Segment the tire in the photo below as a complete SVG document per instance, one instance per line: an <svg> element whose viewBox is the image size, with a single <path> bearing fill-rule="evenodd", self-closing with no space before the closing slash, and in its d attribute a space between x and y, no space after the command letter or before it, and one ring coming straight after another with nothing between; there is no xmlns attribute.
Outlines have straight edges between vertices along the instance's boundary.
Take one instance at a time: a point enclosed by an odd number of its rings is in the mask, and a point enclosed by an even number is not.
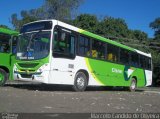
<svg viewBox="0 0 160 119"><path fill-rule="evenodd" d="M8 78L8 76L6 72L2 69L0 69L0 86L4 86Z"/></svg>
<svg viewBox="0 0 160 119"><path fill-rule="evenodd" d="M79 92L85 91L86 88L88 83L87 76L82 72L78 72L75 77L74 83L73 87L74 91Z"/></svg>
<svg viewBox="0 0 160 119"><path fill-rule="evenodd" d="M133 78L132 77L131 83L129 87L129 91L131 92L135 92L137 85L137 81Z"/></svg>

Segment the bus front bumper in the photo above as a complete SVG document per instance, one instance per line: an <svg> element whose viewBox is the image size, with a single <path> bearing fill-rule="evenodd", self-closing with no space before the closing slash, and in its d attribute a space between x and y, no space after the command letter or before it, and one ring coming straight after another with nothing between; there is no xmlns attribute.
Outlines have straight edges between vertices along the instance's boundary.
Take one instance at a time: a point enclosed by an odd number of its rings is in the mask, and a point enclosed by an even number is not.
<svg viewBox="0 0 160 119"><path fill-rule="evenodd" d="M15 70L14 75L14 80L26 81L37 82L46 83L45 81L45 77L41 74L43 73L27 73L23 72L25 73L20 72L16 72Z"/></svg>

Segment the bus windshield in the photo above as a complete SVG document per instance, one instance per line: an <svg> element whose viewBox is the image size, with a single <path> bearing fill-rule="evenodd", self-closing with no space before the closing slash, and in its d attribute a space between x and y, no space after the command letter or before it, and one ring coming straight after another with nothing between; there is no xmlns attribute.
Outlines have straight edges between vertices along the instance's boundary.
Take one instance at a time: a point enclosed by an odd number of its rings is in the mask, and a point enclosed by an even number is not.
<svg viewBox="0 0 160 119"><path fill-rule="evenodd" d="M21 34L19 37L17 47L17 59L22 60L36 60L44 58L48 56L50 47L50 42L51 32L49 31L37 31L39 32L25 33Z"/></svg>

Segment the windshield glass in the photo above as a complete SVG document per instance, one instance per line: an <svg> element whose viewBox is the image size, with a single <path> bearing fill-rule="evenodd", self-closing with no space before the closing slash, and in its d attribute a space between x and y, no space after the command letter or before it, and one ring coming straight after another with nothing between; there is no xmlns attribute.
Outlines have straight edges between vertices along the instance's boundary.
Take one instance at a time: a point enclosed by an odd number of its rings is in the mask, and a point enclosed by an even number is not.
<svg viewBox="0 0 160 119"><path fill-rule="evenodd" d="M17 59L24 60L35 60L44 58L48 56L50 47L50 42L51 32L49 31L37 31L39 32L34 32L30 33L22 34L19 36L17 48Z"/></svg>

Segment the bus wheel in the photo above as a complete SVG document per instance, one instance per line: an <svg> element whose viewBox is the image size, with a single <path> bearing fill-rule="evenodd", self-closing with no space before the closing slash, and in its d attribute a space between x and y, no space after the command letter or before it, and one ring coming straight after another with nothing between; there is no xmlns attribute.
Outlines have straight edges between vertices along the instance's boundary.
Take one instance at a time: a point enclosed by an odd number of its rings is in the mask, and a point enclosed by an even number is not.
<svg viewBox="0 0 160 119"><path fill-rule="evenodd" d="M134 92L137 86L137 81L133 78L132 77L131 83L129 89L129 91Z"/></svg>
<svg viewBox="0 0 160 119"><path fill-rule="evenodd" d="M0 86L4 86L7 80L7 76L8 77L6 72L2 69L0 69Z"/></svg>
<svg viewBox="0 0 160 119"><path fill-rule="evenodd" d="M75 77L73 88L75 91L80 92L85 90L87 86L87 79L86 75L82 72L78 72Z"/></svg>

